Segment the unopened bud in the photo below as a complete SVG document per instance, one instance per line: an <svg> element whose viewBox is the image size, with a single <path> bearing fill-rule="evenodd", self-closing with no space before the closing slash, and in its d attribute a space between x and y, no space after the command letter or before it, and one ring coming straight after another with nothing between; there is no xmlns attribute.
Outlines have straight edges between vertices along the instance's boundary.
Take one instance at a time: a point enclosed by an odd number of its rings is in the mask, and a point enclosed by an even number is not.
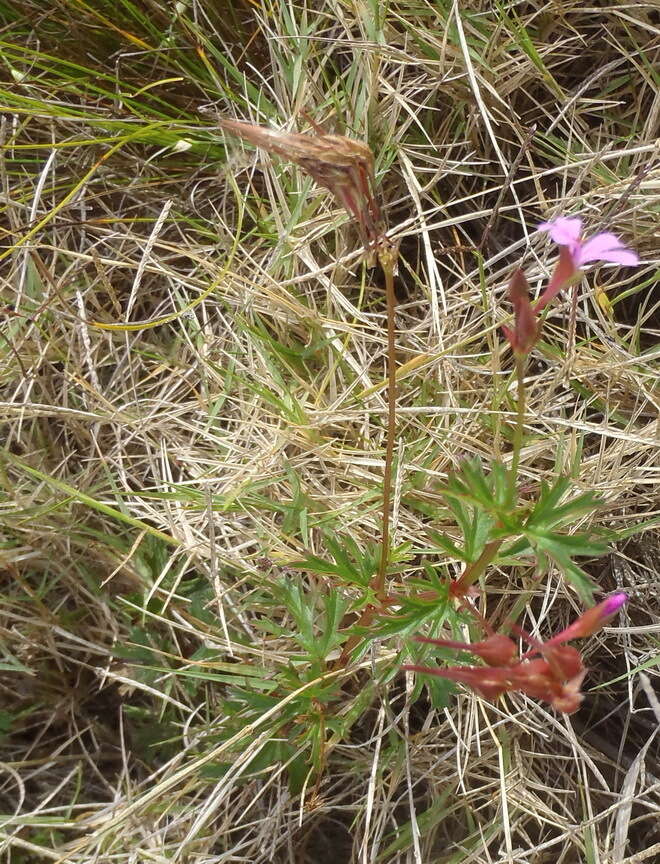
<svg viewBox="0 0 660 864"><path fill-rule="evenodd" d="M538 326L536 314L530 300L529 286L522 270L518 269L514 273L509 284L509 297L514 309L514 325L513 329L503 326L503 332L517 354L527 354L535 343L538 337Z"/></svg>
<svg viewBox="0 0 660 864"><path fill-rule="evenodd" d="M618 592L585 612L577 620L551 639L547 644L559 644L577 638L581 638L591 635L603 626L621 609L628 599L627 595L623 592Z"/></svg>
<svg viewBox="0 0 660 864"><path fill-rule="evenodd" d="M570 281L578 272L575 262L567 246L562 246L556 266L548 285L541 295L534 307L534 312L538 315L548 304Z"/></svg>
<svg viewBox="0 0 660 864"><path fill-rule="evenodd" d="M442 647L453 648L471 653L479 657L490 666L505 666L509 664L515 655L517 650L515 643L508 637L499 634L495 634L480 642L470 643L464 643L451 640L441 640L421 637L417 637L416 641L432 644Z"/></svg>
<svg viewBox="0 0 660 864"><path fill-rule="evenodd" d="M584 669L581 656L577 650L571 646L565 645L549 645L547 642L543 647L543 655L548 661L556 672L557 676L564 680L569 680L574 678L581 673Z"/></svg>

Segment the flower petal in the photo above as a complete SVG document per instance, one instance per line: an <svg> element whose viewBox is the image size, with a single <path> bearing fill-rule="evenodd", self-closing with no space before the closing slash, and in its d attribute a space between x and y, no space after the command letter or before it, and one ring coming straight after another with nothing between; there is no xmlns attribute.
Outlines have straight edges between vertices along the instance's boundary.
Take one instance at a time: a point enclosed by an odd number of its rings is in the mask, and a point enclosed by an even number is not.
<svg viewBox="0 0 660 864"><path fill-rule="evenodd" d="M575 247L579 244L580 235L582 230L582 219L578 217L560 217L553 220L542 223L538 226L538 230L548 232L552 240L559 245L563 245Z"/></svg>
<svg viewBox="0 0 660 864"><path fill-rule="evenodd" d="M601 615L605 618L612 616L621 608L623 607L628 600L628 595L624 592L619 592L613 595L612 595L600 604Z"/></svg>
<svg viewBox="0 0 660 864"><path fill-rule="evenodd" d="M581 266L586 263L597 261L605 261L630 266L640 264L637 254L624 245L620 239L615 234L608 232L602 232L593 236L582 245L577 252L576 261L577 266Z"/></svg>

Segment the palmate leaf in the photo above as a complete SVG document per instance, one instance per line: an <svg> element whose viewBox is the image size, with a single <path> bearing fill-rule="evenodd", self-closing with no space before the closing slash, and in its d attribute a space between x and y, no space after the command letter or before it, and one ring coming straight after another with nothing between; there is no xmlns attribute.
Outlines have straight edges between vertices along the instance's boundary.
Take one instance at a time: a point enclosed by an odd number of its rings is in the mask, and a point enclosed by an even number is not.
<svg viewBox="0 0 660 864"><path fill-rule="evenodd" d="M535 552L539 566L542 570L546 569L550 560L554 563L567 581L573 585L585 603L591 604L595 586L588 574L577 565L573 559L578 556L599 556L607 552L608 547L602 536L580 532L569 534L559 533L556 529L598 509L602 501L593 493L587 492L561 503L571 488L571 478L559 477L553 484L542 483L539 496L522 529L523 539L508 549L508 554L524 552L524 544L529 543Z"/></svg>
<svg viewBox="0 0 660 864"><path fill-rule="evenodd" d="M551 529L584 515L593 512L602 506L602 500L598 496L591 492L584 493L560 505L561 500L571 487L572 480L565 477L559 477L552 486L543 481L538 499L526 522L527 527Z"/></svg>
<svg viewBox="0 0 660 864"><path fill-rule="evenodd" d="M509 545L502 546L498 553L498 559L502 564L505 559L513 559L513 563L520 563L517 558L522 555L528 555L534 550L530 541L526 536L515 538ZM499 535L505 538L509 536L509 532L503 532ZM493 532L494 539L498 539L498 532Z"/></svg>
<svg viewBox="0 0 660 864"><path fill-rule="evenodd" d="M352 576L351 581L364 586L368 585L378 566L378 549L376 544L369 545L362 550L355 540L347 535L338 538L325 534L325 546L346 574Z"/></svg>
<svg viewBox="0 0 660 864"><path fill-rule="evenodd" d="M388 638L394 636L409 636L430 629L439 629L444 621L449 617L453 620L455 613L449 601L449 584L447 580L439 577L434 568L425 564L424 569L428 578L424 580L411 578L408 583L412 594L402 599L400 608L391 610L390 614L383 615L369 628L352 627L351 632L364 637Z"/></svg>
<svg viewBox="0 0 660 864"><path fill-rule="evenodd" d="M541 484L540 494L527 523L533 522L543 525L570 487L571 483L570 479L565 477L561 477L551 486L544 481Z"/></svg>
<svg viewBox="0 0 660 864"><path fill-rule="evenodd" d="M571 535L527 529L525 535L536 552L539 565L542 570L547 568L547 563L549 559L555 564L562 574L575 588L586 605L591 605L593 601L593 594L597 587L587 573L583 570L571 559L575 556L600 556L607 551L607 544L599 539L583 533L578 533Z"/></svg>
<svg viewBox="0 0 660 864"><path fill-rule="evenodd" d="M281 580L276 589L287 610L295 622L295 631L290 634L314 661L323 661L327 656L344 638L340 631L340 626L346 607L346 602L335 588L331 588L320 597L318 592L306 591L292 579ZM322 612L319 608L322 600Z"/></svg>
<svg viewBox="0 0 660 864"><path fill-rule="evenodd" d="M475 458L466 460L462 464L460 470L449 475L445 485L438 490L449 503L459 501L465 505L470 504L504 524L508 524L515 514L515 503L512 489L508 479L506 468L502 463L495 461L490 467L490 473L486 475L480 460Z"/></svg>
<svg viewBox="0 0 660 864"><path fill-rule="evenodd" d="M302 558L288 563L288 567L322 575L334 576L343 583L359 586L368 589L379 566L380 554L380 543L366 543L363 549L353 538L346 535L332 536L325 534L324 544L334 561L311 554L307 554ZM401 565L413 556L412 543L408 541L390 549L389 556L388 572L393 573L397 572Z"/></svg>
<svg viewBox="0 0 660 864"><path fill-rule="evenodd" d="M490 531L494 523L494 518L477 506L467 504L458 499L448 499L448 505L454 516L463 536L463 548L459 549L447 538L436 533L434 535L440 546L447 551L453 550L453 554L458 553L456 557L466 562L477 560L490 536Z"/></svg>
<svg viewBox="0 0 660 864"><path fill-rule="evenodd" d="M568 556L554 552L549 555L566 580L571 583L576 590L585 606L591 606L594 602L593 595L597 587L589 575L573 561Z"/></svg>
<svg viewBox="0 0 660 864"><path fill-rule="evenodd" d="M527 535L535 539L537 546L552 555L585 556L600 556L608 552L608 545L596 537L583 533L577 533L570 535L555 533L531 532Z"/></svg>
<svg viewBox="0 0 660 864"><path fill-rule="evenodd" d="M456 544L445 535L434 532L429 535L443 551L466 563L475 562L482 553L487 543L493 540L517 535L521 528L521 513L517 511L507 472L504 466L498 462L493 463L487 475L478 459L470 459L463 463L459 471L449 475L445 486L437 490L444 496L447 507L454 517L462 535L462 544ZM438 551L425 549L426 553Z"/></svg>
<svg viewBox="0 0 660 864"><path fill-rule="evenodd" d="M328 575L336 577L343 583L354 584L367 588L378 566L377 549L375 545L363 551L351 537L343 536L338 539L325 535L325 545L335 561L328 560L311 554L288 564L293 568L323 575Z"/></svg>
<svg viewBox="0 0 660 864"><path fill-rule="evenodd" d="M311 654L314 646L314 638L315 604L312 599L304 594L299 584L287 580L282 582L280 587L282 598L289 614L293 617L297 631L294 637L305 650Z"/></svg>

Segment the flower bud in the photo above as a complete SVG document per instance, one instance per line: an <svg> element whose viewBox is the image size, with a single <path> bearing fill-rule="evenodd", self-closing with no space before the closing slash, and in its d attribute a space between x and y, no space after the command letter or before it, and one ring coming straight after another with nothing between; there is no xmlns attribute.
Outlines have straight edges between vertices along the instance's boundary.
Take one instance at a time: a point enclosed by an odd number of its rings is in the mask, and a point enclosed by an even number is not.
<svg viewBox="0 0 660 864"><path fill-rule="evenodd" d="M552 699L550 704L558 711L567 714L571 714L578 710L584 698L580 689L586 670L585 670L563 685L559 693Z"/></svg>
<svg viewBox="0 0 660 864"><path fill-rule="evenodd" d="M502 668L476 667L469 666L449 667L442 669L411 665L402 666L403 671L410 671L433 675L467 685L484 698L490 701L494 701L512 686L508 667Z"/></svg>
<svg viewBox="0 0 660 864"><path fill-rule="evenodd" d="M464 643L451 640L443 640L417 637L415 641L436 645L442 647L453 648L469 652L479 657L490 666L505 666L509 664L515 655L517 650L515 643L510 638L500 634L494 634L481 642L469 643Z"/></svg>
<svg viewBox="0 0 660 864"><path fill-rule="evenodd" d="M565 645L551 645L547 642L543 647L543 655L553 668L558 678L562 680L568 680L574 678L582 672L584 668L580 654L576 649L571 646Z"/></svg>
<svg viewBox="0 0 660 864"><path fill-rule="evenodd" d="M538 338L538 325L535 311L530 300L529 286L522 270L518 269L514 273L509 284L509 297L514 309L514 325L513 329L503 326L502 329L512 348L518 354L527 354Z"/></svg>
<svg viewBox="0 0 660 864"><path fill-rule="evenodd" d="M549 640L547 644L559 644L577 638L589 636L606 624L623 606L627 602L628 598L624 592L618 592L585 612L567 628Z"/></svg>
<svg viewBox="0 0 660 864"><path fill-rule="evenodd" d="M539 298L534 307L534 312L538 315L570 281L578 272L575 262L567 246L562 246L560 250L559 257L556 266L549 283Z"/></svg>

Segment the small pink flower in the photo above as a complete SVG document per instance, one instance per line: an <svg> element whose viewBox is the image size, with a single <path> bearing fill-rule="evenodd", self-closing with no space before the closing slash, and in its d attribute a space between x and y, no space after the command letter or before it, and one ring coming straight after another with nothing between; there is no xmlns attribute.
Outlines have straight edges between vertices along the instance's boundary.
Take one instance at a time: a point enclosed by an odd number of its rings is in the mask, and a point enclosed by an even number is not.
<svg viewBox="0 0 660 864"><path fill-rule="evenodd" d="M560 217L553 220L539 225L538 230L548 232L552 240L559 245L568 247L576 269L580 268L585 264L600 261L608 262L626 266L635 266L640 263L637 254L632 250L625 246L615 234L608 232L597 233L584 242L581 238L582 228L582 220L578 217Z"/></svg>
<svg viewBox="0 0 660 864"><path fill-rule="evenodd" d="M550 704L558 711L569 714L578 710L583 700L580 688L587 671L578 650L563 643L590 635L599 629L623 607L629 597L623 592L617 592L588 610L569 626L545 643L538 641L514 624L508 625L532 647L515 661L516 644L508 637L490 632L488 638L482 642L468 643L417 637L416 641L470 652L480 657L489 665L485 667L471 666L454 666L446 668L406 665L401 668L406 671L428 674L465 684L486 699L494 701L505 693L518 691Z"/></svg>
<svg viewBox="0 0 660 864"><path fill-rule="evenodd" d="M594 235L586 241L581 240L582 220L578 217L560 217L540 224L537 229L548 232L552 240L558 244L561 248L558 262L549 283L534 306L534 313L539 314L548 304L579 272L583 265L597 261L604 261L627 266L634 266L640 263L636 253L624 245L617 236L609 232L602 232Z"/></svg>

